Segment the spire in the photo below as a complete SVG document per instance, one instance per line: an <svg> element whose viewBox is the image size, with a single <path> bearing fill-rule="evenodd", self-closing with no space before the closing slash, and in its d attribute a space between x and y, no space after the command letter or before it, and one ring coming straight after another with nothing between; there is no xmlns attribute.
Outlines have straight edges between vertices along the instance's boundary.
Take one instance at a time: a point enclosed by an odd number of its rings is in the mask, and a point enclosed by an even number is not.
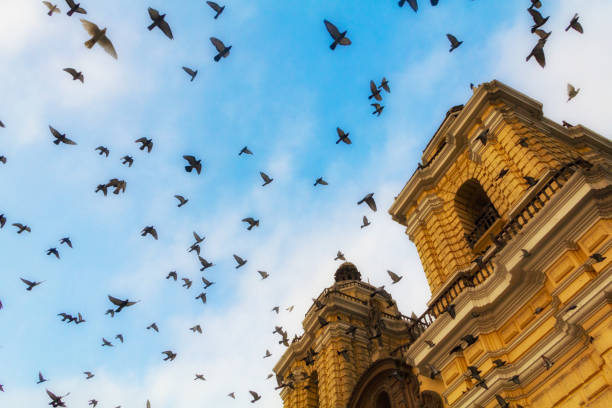
<svg viewBox="0 0 612 408"><path fill-rule="evenodd" d="M350 280L354 280L361 281L361 274L357 269L355 265L349 262L344 262L340 266L335 273L335 281L338 282Z"/></svg>

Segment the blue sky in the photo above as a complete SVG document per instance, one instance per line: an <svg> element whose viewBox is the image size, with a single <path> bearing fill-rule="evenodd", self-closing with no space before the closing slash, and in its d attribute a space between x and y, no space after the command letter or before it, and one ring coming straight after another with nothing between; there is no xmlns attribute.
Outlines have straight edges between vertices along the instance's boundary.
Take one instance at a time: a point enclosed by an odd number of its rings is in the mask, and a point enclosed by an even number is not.
<svg viewBox="0 0 612 408"><path fill-rule="evenodd" d="M543 102L545 114L554 120L581 123L606 136L612 130L607 101L612 88L612 58L606 49L612 6L606 1L545 1L542 12L551 17L545 28L554 31L546 47L547 69L523 60L537 40L528 32L531 19L520 2L447 0L434 9L422 0L418 14L394 1L350 3L339 1L306 3L232 0L217 21L204 1L84 1L88 19L107 29L120 58L116 61L97 47L89 51L81 44L88 38L76 16L56 15L48 17L40 1L7 0L0 16L0 96L0 118L7 127L0 130L0 151L9 161L0 167L1 209L9 223L0 232L0 362L1 406L37 406L47 402L44 385L60 395L70 391L69 406L81 406L94 397L105 407L139 407L149 398L155 407L237 406L247 401L249 389L262 393L261 407L282 406L273 381L264 379L284 350L270 332L278 323L297 335L311 299L332 282L335 252L340 248L373 284L390 286L387 268L405 277L390 289L404 314L423 312L429 293L414 246L385 211L417 166L422 151L450 106L465 103L471 94L469 84L498 79ZM384 97L385 111L374 118L367 98L369 80L386 76L392 92ZM149 5L166 14L176 39L169 41L159 30L147 31ZM202 275L195 257L187 252L194 230L205 236L202 255L216 264ZM128 180L126 195L104 197L93 193L96 185L115 177ZM325 17L347 32L354 44L331 51ZM109 307L108 294L142 301L111 319L102 313ZM230 56L216 64L210 35L233 46ZM204 170L201 176L184 172L184 153L203 158ZM78 146L53 146L48 124L69 135ZM190 291L164 279L170 269L195 281ZM79 326L62 324L56 314L81 312L88 322ZM586 34L562 31L574 12L580 13ZM373 191L380 211L374 213L355 202ZM208 304L197 301L203 275L217 283L207 290ZM133 140L146 136L156 143L151 154L140 152ZM351 133L351 146L335 145L337 125ZM100 347L102 336L110 340L121 332L127 341L111 349ZM581 94L569 104L564 101L567 81L581 88ZM62 68L72 66L84 72L85 84L72 81ZM458 50L448 53L447 31L465 42ZM240 219L249 216L261 219L261 227L248 232ZM141 228L155 224L160 240L139 237ZM13 221L31 225L32 234L15 235ZM46 282L27 293L19 277ZM161 352L170 349L179 353L175 362L163 363ZM181 69L183 64L200 70L193 83ZM102 144L112 150L109 159L99 157L93 149ZM258 171L269 173L275 181L262 189ZM128 153L136 159L132 169L121 165L119 158ZM59 238L71 236L75 249L59 248ZM247 265L236 271L232 253L248 259ZM174 193L190 198L189 204L177 209ZM46 256L45 249L58 246L62 260ZM255 156L237 157L242 146L248 145ZM313 188L314 180L322 175L330 186ZM50 382L36 386L37 371L42 371ZM153 320L159 324L160 334L144 330ZM202 325L205 334L193 335L187 328ZM364 214L373 222L367 229L359 229ZM193 382L194 373L205 374L206 383ZM96 378L85 381L82 371L94 371ZM261 282L257 270L270 272L270 278ZM282 307L278 316L269 311L275 304ZM236 402L225 396L235 390ZM267 348L274 356L262 359Z"/></svg>

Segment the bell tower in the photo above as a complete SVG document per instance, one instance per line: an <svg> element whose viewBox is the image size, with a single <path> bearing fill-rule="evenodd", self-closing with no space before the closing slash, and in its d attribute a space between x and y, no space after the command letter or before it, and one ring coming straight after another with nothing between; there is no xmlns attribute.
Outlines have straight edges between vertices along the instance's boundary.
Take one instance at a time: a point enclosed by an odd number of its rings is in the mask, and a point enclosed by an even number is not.
<svg viewBox="0 0 612 408"><path fill-rule="evenodd" d="M430 385L441 390L445 405L452 407L532 406L536 407L571 406L609 406L612 399L612 216L612 142L580 125L558 124L544 117L540 103L497 81L478 85L467 104L451 108L424 151L421 162L389 210L394 220L406 227L406 232L417 248L432 294L427 311L409 324L410 344L406 352L407 364L420 368L425 375L433 368L441 370Z"/></svg>

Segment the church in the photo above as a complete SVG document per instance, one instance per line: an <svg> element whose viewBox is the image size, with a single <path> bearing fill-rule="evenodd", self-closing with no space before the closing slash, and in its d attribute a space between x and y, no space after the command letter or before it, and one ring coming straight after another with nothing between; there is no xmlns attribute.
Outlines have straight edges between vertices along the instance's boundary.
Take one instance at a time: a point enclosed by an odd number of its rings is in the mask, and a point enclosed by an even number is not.
<svg viewBox="0 0 612 408"><path fill-rule="evenodd" d="M275 366L284 408L483 408L612 407L612 142L581 125L559 124L543 116L542 104L496 80L477 86L467 104L451 108L423 152L421 162L389 209L391 217L406 228L406 233L417 248L432 295L423 314L404 316L388 292L362 281L358 267L346 261L335 272L333 284L321 292L303 319L303 334L295 338Z"/></svg>

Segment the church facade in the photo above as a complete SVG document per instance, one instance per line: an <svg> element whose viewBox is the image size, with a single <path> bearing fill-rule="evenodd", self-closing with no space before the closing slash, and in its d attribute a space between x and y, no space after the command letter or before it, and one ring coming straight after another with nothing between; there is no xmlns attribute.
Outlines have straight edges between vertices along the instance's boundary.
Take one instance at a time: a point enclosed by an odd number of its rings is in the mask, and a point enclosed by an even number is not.
<svg viewBox="0 0 612 408"><path fill-rule="evenodd" d="M361 281L358 269L348 262L336 271L335 283L320 294L303 321L304 334L291 344L275 367L285 408L590 407L612 407L612 142L582 126L560 125L544 117L540 103L495 80L477 87L467 104L451 108L423 153L422 161L389 210L394 220L403 225L419 253L432 295L422 316L403 316L388 293Z"/></svg>

